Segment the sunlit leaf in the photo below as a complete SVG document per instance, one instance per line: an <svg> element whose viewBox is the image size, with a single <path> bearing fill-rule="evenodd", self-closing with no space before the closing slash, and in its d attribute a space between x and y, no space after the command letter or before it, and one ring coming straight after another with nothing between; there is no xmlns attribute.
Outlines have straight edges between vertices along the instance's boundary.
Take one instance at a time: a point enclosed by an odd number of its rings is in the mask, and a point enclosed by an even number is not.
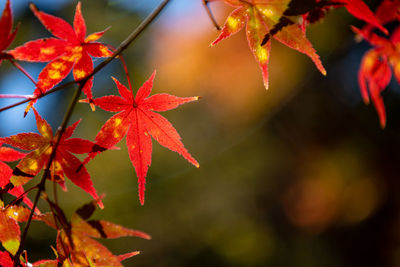
<svg viewBox="0 0 400 267"><path fill-rule="evenodd" d="M93 71L93 62L91 56L98 57L109 57L112 53L106 46L96 41L104 32L96 33L94 38L89 35L85 40L86 30L86 25L81 10L81 2L77 3L73 27L62 19L45 13L37 9L35 5L31 4L31 9L35 15L41 22L56 38L48 38L31 41L9 52L15 59L34 62L49 62L44 68L39 75L39 80L33 95L37 96L49 90L64 79L72 69L75 80L83 79ZM93 78L90 78L83 89L83 91L91 102L92 99L92 90ZM28 110L33 105L34 101L28 106Z"/></svg>
<svg viewBox="0 0 400 267"><path fill-rule="evenodd" d="M102 127L95 139L97 147L97 152L96 150L89 154L90 158L94 157L97 153L113 147L126 135L129 155L138 177L139 191L139 197L141 204L144 204L145 179L151 162L152 146L151 136L162 145L178 153L195 166L199 167L198 163L187 151L181 141L181 138L175 129L169 121L153 111L164 111L173 109L182 104L197 100L199 97L186 97L182 98L166 94L158 94L149 97L153 85L154 73L143 85L138 91L136 96L123 85L118 80L114 79L121 96L105 96L100 98L94 99L94 104L102 109L113 112L119 112L108 120Z"/></svg>
<svg viewBox="0 0 400 267"><path fill-rule="evenodd" d="M57 139L48 123L34 110L38 129L41 134L33 133L23 133L0 139L5 143L26 150L33 150L24 157L14 169L10 181L15 186L21 186L37 175L42 169L46 167L49 161ZM87 140L76 138L70 138L70 137L79 123L79 121L66 129L60 140L55 156L50 167L50 178L65 188L64 174L75 184L91 195L95 199L99 198L93 186L90 176L85 167L82 167L81 161L71 153L82 154L87 153L93 150L93 143Z"/></svg>

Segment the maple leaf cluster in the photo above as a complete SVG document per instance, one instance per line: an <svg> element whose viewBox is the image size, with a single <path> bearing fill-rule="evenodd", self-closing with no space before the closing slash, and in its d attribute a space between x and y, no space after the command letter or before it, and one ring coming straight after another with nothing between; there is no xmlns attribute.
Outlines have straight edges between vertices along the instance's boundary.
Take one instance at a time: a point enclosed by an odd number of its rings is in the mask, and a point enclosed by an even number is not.
<svg viewBox="0 0 400 267"><path fill-rule="evenodd" d="M180 154L195 166L199 166L198 162L187 152L182 143L179 135L171 124L163 117L152 111L164 111L172 109L184 103L197 100L197 97L181 98L166 94L160 94L149 97L153 84L155 73L150 78L138 91L135 98L131 87L130 91L115 79L121 96L109 96L93 99L92 93L93 77L89 77L93 70L93 64L92 57L107 57L113 55L106 45L96 42L106 31L94 33L86 37L86 27L81 10L80 1L76 7L73 27L64 20L40 11L31 3L31 9L40 22L57 38L47 38L30 41L10 51L1 52L14 60L20 60L32 62L49 62L39 74L32 100L28 106L27 111L32 107L38 96L46 92L55 86L66 77L71 70L76 81L88 78L82 90L88 98L80 102L86 102L112 112L122 111L106 122L96 137L94 142L77 138L70 138L79 122L66 129L61 137L59 132L54 134L48 123L34 110L38 130L40 134L32 133L23 133L0 139L2 143L32 152L17 159L22 159L14 169L9 180L14 187L23 185L38 174L46 166L55 148L54 156L49 167L50 179L59 184L65 189L64 175L88 193L95 199L99 199L89 175L81 161L72 154L82 154L89 153L89 160L102 151L112 148L127 134L127 142L130 158L136 171L139 181L139 194L141 203L144 203L144 187L146 174L151 162L151 136L164 146ZM5 45L9 46L9 40L14 38L15 31L10 35L12 24L12 15L9 1L7 1L0 24L5 26L0 33ZM7 178L3 178L2 187L7 184ZM10 172L3 170L4 176L9 176Z"/></svg>
<svg viewBox="0 0 400 267"><path fill-rule="evenodd" d="M95 210L98 203L94 201L83 206L76 211L69 221L58 206L49 200L50 205L57 211L53 213L34 214L34 220L40 221L57 230L56 249L54 249L57 258L54 260L40 260L32 264L25 258L21 257L20 261L21 266L46 266L50 267L65 266L122 266L121 261L141 253L139 251L135 251L120 255L115 255L111 252L103 245L93 238L98 238L111 239L128 236L150 239L149 235L143 232L126 228L110 222L101 220L88 220ZM4 202L0 201L0 242L7 251L0 251L0 266L5 267L14 267L14 262L13 257L17 252L20 242L20 228L18 223L27 221L31 210L18 205L12 205L4 206Z"/></svg>
<svg viewBox="0 0 400 267"><path fill-rule="evenodd" d="M396 28L388 39L389 32L383 25L395 21L399 22L400 6L400 0L383 0L374 14L362 0L308 0L304 1L294 0L271 1L267 0L221 0L227 4L235 8L228 17L218 37L211 44L212 46L238 32L245 27L249 47L261 69L265 88L269 88L268 67L272 38L291 48L308 55L322 74L326 76L326 71L318 55L306 35L307 26L320 20L331 10L336 8L345 7L350 14L368 24L362 30L352 27L354 31L375 47L364 55L360 68L358 78L364 102L368 104L371 98L379 117L382 128L386 126L386 114L381 93L390 82L393 68L396 79L400 82L400 58L399 54L400 40L400 29ZM379 35L372 31L377 28L384 36ZM220 0L210 0L205 2L222 1Z"/></svg>
<svg viewBox="0 0 400 267"><path fill-rule="evenodd" d="M383 24L396 22L396 26L389 36L381 36L374 32L375 25L368 25L361 29L353 28L353 30L373 46L370 50L366 52L362 59L358 75L359 84L364 102L368 104L371 98L373 104L378 114L379 119L382 129L386 124L386 113L381 93L388 85L392 76L392 72L391 68L393 68L394 75L398 83L400 83L400 1L396 0L384 0L378 7L376 11L376 18Z"/></svg>
<svg viewBox="0 0 400 267"><path fill-rule="evenodd" d="M319 0L309 1L297 1L283 0L279 1L257 0L222 0L235 8L228 17L218 37L211 45L215 45L224 39L236 33L246 26L246 34L249 47L261 69L265 88L269 88L268 66L271 48L271 37L289 47L307 55L314 63L319 71L326 76L326 71L318 55L312 45L306 36L306 28L309 24L317 21L322 18L329 9L344 6L353 15L381 29L382 31L387 32L381 25L378 20L362 0L350 0L328 1ZM300 16L302 20L297 19L296 16Z"/></svg>
<svg viewBox="0 0 400 267"><path fill-rule="evenodd" d="M178 153L195 166L199 167L198 163L185 148L178 133L168 120L156 112L171 110L182 104L197 100L199 97L178 97L167 94L157 94L150 96L156 72L139 89L135 95L129 81L129 89L113 78L117 86L120 96L110 95L93 99L93 57L105 58L114 55L108 46L97 41L106 31L101 31L86 36L86 27L79 1L76 7L73 26L62 19L38 10L34 4L30 5L32 12L54 37L46 38L30 41L9 51L7 49L14 39L17 31L12 29L13 20L10 0L7 0L0 22L0 63L6 59L16 66L35 83L35 89L25 110L25 115L33 108L38 132L21 133L7 137L0 137L0 181L1 197L5 192L17 198L6 206L0 199L0 241L5 250L0 252L0 265L5 267L23 263L28 264L28 259L21 256L21 232L18 223L33 220L42 221L57 230L56 260L45 260L33 263L33 266L122 266L120 262L125 259L137 255L138 251L116 256L93 238L115 238L123 236L134 236L150 240L150 236L142 232L125 228L109 222L88 220L96 205L103 209L103 204L93 185L90 175L85 166L92 159L100 153L113 148L125 135L130 159L137 174L139 187L138 191L140 202L143 206L147 172L151 164L152 146L151 136L165 147ZM51 127L33 106L37 101L67 77L71 70L75 81L87 97L79 102L89 103L94 112L96 106L108 111L118 113L106 121L95 138L94 142L72 136L80 120L68 127L53 132ZM59 185L66 192L65 177L92 196L94 201L77 211L69 222L58 204L51 201L45 193L42 197L49 205L52 213L42 213L36 208L37 200L33 203L26 195L23 186L38 175L43 170L43 182L49 180ZM37 82L20 66L14 61L39 62L48 62L39 74ZM28 190L44 190L44 182ZM88 154L83 162L77 158L75 154ZM6 162L19 161L13 169ZM23 201L29 208L21 206Z"/></svg>

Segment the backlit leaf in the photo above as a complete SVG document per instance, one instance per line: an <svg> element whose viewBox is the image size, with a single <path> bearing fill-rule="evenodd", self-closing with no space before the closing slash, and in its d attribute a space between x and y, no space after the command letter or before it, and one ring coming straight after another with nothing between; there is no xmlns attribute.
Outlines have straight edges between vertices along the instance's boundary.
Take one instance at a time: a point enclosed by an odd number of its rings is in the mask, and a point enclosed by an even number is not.
<svg viewBox="0 0 400 267"><path fill-rule="evenodd" d="M15 59L36 62L49 62L44 68L39 75L39 79L33 95L37 96L51 89L60 82L73 70L73 75L75 80L79 80L89 75L93 69L93 63L90 55L97 57L107 57L113 54L104 44L96 42L103 32L97 33L91 37L90 34L85 40L86 31L86 27L81 10L81 4L79 1L76 8L74 23L73 27L62 19L45 13L37 9L35 5L31 4L32 11L45 27L48 30L57 38L46 38L28 42L21 46L9 52ZM83 91L91 102L92 99L92 90L93 78L90 78L83 89ZM32 106L35 101L31 101L30 105L28 106L27 111Z"/></svg>
<svg viewBox="0 0 400 267"><path fill-rule="evenodd" d="M181 98L165 94L160 94L149 97L153 85L154 73L149 80L145 82L141 88L137 92L136 96L117 80L114 79L121 96L105 96L100 98L94 99L93 103L97 106L105 110L115 112L119 112L108 120L102 127L95 139L97 148L103 148L90 154L87 160L94 157L97 153L113 147L126 135L126 141L130 158L138 177L139 190L139 198L142 205L144 203L145 180L151 161L152 147L151 136L160 143L160 144L181 155L192 164L199 168L198 162L190 155L181 142L181 138L172 125L163 117L153 111L163 111L171 109L185 103L197 100L199 97L189 97Z"/></svg>
<svg viewBox="0 0 400 267"><path fill-rule="evenodd" d="M33 133L24 133L0 139L5 143L12 145L25 150L33 150L24 157L15 168L10 179L11 183L15 186L21 186L37 175L41 170L47 166L51 154L56 142L57 137L53 135L53 132L49 124L34 110L38 129L41 134ZM78 158L71 153L82 154L87 153L93 150L93 143L87 140L76 138L70 138L79 121L66 129L60 140L55 156L50 167L50 178L65 188L64 175L66 176L75 184L91 195L95 199L99 198L94 188L89 174Z"/></svg>

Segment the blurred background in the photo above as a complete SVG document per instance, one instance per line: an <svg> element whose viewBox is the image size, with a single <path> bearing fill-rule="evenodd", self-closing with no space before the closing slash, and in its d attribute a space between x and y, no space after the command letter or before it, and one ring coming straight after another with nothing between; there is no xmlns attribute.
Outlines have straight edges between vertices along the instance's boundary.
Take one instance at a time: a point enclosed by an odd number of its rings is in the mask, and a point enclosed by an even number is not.
<svg viewBox="0 0 400 267"><path fill-rule="evenodd" d="M363 105L357 82L357 73L362 56L370 47L365 42L357 43L348 25L363 26L342 8L330 12L325 20L309 27L307 34L328 72L327 77L322 76L309 58L274 41L272 45L270 65L270 89L265 91L259 68L248 48L244 31L211 48L210 44L218 35L199 0L173 0L161 15L124 53L135 90L157 69L153 93L167 92L179 96L202 96L199 101L162 114L171 121L181 135L185 146L202 165L198 170L177 154L154 142L152 162L147 178L146 204L140 207L137 194L137 179L127 153L125 139L119 143L121 150L105 152L87 165L98 193L105 193L105 210L97 211L94 216L149 233L154 238L149 241L131 237L103 241L116 255L139 249L142 254L123 262L127 266L400 266L400 98L398 85L394 80L383 94L388 116L387 129L381 130L374 107ZM117 46L160 1L156 0L82 0L83 10L89 34L112 26L100 41ZM12 0L16 25L21 22L13 48L27 41L50 35L28 9L28 0ZM49 246L55 246L55 232L39 222L33 222L28 241L29 260L55 257ZM41 99L36 107L55 130L61 122L74 89L70 88ZM93 113L86 104L79 104L71 122L83 118L75 135L92 140L105 122L113 114L97 109ZM0 137L36 130L33 113L23 118L24 106L0 113ZM32 94L32 83L5 61L0 68L0 94ZM117 93L110 76L114 76L127 85L121 62L114 62L95 76L94 96ZM90 196L68 181L68 193L60 193L61 205L69 216L84 203L90 201ZM76 1L33 1L41 9L72 22ZM213 3L211 7L219 23L223 23L232 8L220 3ZM21 63L36 78L44 64ZM380 1L365 1L373 10ZM1 99L0 107L17 101ZM0 9L4 8L5 0L0 0ZM36 177L28 186L39 182ZM40 209L48 210L41 202Z"/></svg>

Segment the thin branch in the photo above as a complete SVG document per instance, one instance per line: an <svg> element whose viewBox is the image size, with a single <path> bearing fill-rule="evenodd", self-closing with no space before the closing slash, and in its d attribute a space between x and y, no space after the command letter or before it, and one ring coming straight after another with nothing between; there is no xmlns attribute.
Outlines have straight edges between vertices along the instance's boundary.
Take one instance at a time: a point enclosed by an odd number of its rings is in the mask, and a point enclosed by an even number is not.
<svg viewBox="0 0 400 267"><path fill-rule="evenodd" d="M37 185L38 189L31 212L23 232L18 250L14 257L14 266L17 267L21 264L19 258L22 252L29 228L32 221L34 211L37 206L41 193L45 191L45 183L50 174L50 169L52 162L55 158L57 149L59 145L62 135L66 128L83 89L86 83L90 78L107 65L115 58L123 52L150 24L160 13L171 0L163 0L142 22L120 45L111 57L100 63L89 75L82 79L74 82L79 84L79 85L68 108L60 127L58 129L56 135L56 141L41 180L39 184Z"/></svg>

